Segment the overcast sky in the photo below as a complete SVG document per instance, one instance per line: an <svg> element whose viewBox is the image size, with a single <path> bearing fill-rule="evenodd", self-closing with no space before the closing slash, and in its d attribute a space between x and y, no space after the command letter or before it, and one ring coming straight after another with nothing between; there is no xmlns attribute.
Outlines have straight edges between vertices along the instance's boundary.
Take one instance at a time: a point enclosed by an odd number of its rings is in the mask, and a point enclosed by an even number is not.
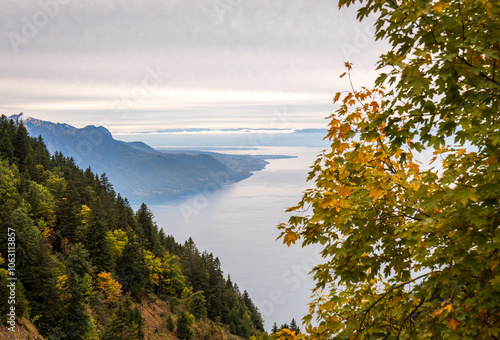
<svg viewBox="0 0 500 340"><path fill-rule="evenodd" d="M380 52L380 42L374 42L372 25L368 22L358 23L353 9L338 10L336 1L316 0L104 0L22 0L3 0L0 4L0 113L11 114L22 112L29 116L81 126L92 124L104 125L116 132L198 127L227 128L247 127L266 128L277 112L286 113L288 128L326 127L324 118L334 110L332 99L336 91L347 89L348 83L337 76L344 71L343 61L352 61L355 67L354 80L360 86L370 86L375 78L375 63Z"/></svg>

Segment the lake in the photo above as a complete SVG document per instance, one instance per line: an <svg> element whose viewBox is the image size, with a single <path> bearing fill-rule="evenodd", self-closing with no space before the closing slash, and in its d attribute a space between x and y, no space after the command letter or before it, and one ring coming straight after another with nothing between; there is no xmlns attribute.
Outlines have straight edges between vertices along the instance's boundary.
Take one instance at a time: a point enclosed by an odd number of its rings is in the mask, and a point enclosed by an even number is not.
<svg viewBox="0 0 500 340"><path fill-rule="evenodd" d="M211 252L221 260L223 270L226 276L230 273L232 281L237 283L241 291L247 290L264 317L266 330L270 330L275 321L279 325L295 318L299 324L308 309L307 305L314 283L307 273L321 260L316 247L303 248L299 245L288 247L282 244L281 240L275 241L279 234L276 227L279 223L287 221L290 214L285 213L286 208L297 204L306 188L312 187L313 183L305 183L309 168L322 148L315 147L259 147L247 149L230 148L226 151L219 148L213 151L237 154L285 155L297 156L297 158L277 159L270 160L265 169L256 173L248 179L220 188L210 187L182 200L169 202L158 205L150 205L157 223L166 233L174 236L178 242L183 242L191 236L200 250Z"/></svg>

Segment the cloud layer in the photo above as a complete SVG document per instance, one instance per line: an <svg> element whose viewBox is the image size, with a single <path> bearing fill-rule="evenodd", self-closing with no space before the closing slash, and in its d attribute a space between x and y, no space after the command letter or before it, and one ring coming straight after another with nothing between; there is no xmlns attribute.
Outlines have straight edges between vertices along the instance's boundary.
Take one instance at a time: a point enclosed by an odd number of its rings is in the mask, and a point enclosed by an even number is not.
<svg viewBox="0 0 500 340"><path fill-rule="evenodd" d="M63 117L71 123L84 124L105 116L116 121L118 103L128 103L129 123L134 124L134 113L141 112L141 120L149 120L162 111L170 124L184 111L209 123L211 116L226 112L228 119L234 118L252 123L252 117L246 117L249 108L285 106L294 112L302 111L304 121L309 117L312 124L320 127L323 118L333 110L330 106L334 91L346 89L348 84L337 77L343 70L343 61L353 61L357 71L354 77L359 86L370 85L373 80L378 45L373 42L373 27L368 23L357 23L353 9L339 11L335 2L319 0L268 1L260 0L148 0L140 1L124 0L90 1L60 0L19 1L7 0L0 5L0 57L2 61L0 68L0 89L3 99L0 110L7 113L23 111L40 118ZM230 113L225 110L229 104L233 108Z"/></svg>

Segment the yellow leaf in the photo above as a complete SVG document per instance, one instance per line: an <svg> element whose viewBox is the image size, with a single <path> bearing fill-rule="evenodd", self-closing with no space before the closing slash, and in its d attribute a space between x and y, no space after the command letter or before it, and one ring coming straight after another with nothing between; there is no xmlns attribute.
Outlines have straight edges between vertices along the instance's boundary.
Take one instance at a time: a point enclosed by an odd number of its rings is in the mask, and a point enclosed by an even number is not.
<svg viewBox="0 0 500 340"><path fill-rule="evenodd" d="M350 195L352 189L350 187L346 186L345 186L337 189L337 193L342 197L345 198Z"/></svg>
<svg viewBox="0 0 500 340"><path fill-rule="evenodd" d="M383 192L384 193L382 189L374 189L370 191L369 196L370 197L372 197L374 199L378 199L378 198L383 196Z"/></svg>
<svg viewBox="0 0 500 340"><path fill-rule="evenodd" d="M442 2L438 2L434 7L437 12L442 12L445 6L446 5Z"/></svg>
<svg viewBox="0 0 500 340"><path fill-rule="evenodd" d="M451 319L449 319L448 324L449 327L453 329L453 331L455 331L457 326L460 324L460 321L456 320L458 319L453 318Z"/></svg>
<svg viewBox="0 0 500 340"><path fill-rule="evenodd" d="M330 198L327 198L323 199L321 203L320 202L320 206L324 209L326 209L331 206L329 205L333 202L335 202Z"/></svg>
<svg viewBox="0 0 500 340"><path fill-rule="evenodd" d="M495 269L498 265L500 261L498 260L491 260L488 262L488 266L489 265L491 270Z"/></svg>
<svg viewBox="0 0 500 340"><path fill-rule="evenodd" d="M300 236L296 233L292 231L289 230L285 233L284 238L284 243L288 245L289 246L290 244L294 244L299 237Z"/></svg>
<svg viewBox="0 0 500 340"><path fill-rule="evenodd" d="M488 0L485 4L486 11L489 17L493 18L494 16L493 12L490 10L493 8L493 4L489 1Z"/></svg>

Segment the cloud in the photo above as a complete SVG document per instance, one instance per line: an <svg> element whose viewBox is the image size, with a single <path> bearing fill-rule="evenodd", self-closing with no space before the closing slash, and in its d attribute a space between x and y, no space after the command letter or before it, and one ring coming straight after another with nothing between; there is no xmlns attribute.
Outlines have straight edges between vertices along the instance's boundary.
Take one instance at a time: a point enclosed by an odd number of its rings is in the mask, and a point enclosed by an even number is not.
<svg viewBox="0 0 500 340"><path fill-rule="evenodd" d="M126 0L88 1L66 0L32 0L18 1L6 0L0 6L0 57L2 61L0 68L0 90L6 99L0 106L1 111L44 110L70 110L78 108L105 112L116 102L142 85L149 69L161 70L164 76L155 88L147 88L147 96L135 109L167 109L173 106L227 105L239 100L242 108L249 104L324 105L330 104L334 93L347 88L348 84L337 77L343 70L343 62L348 60L355 63L355 84L369 86L375 77L374 67L377 49L370 23L356 23L354 11L350 8L339 13L336 3L322 0L277 0L272 2L261 0L148 0L140 1Z"/></svg>

